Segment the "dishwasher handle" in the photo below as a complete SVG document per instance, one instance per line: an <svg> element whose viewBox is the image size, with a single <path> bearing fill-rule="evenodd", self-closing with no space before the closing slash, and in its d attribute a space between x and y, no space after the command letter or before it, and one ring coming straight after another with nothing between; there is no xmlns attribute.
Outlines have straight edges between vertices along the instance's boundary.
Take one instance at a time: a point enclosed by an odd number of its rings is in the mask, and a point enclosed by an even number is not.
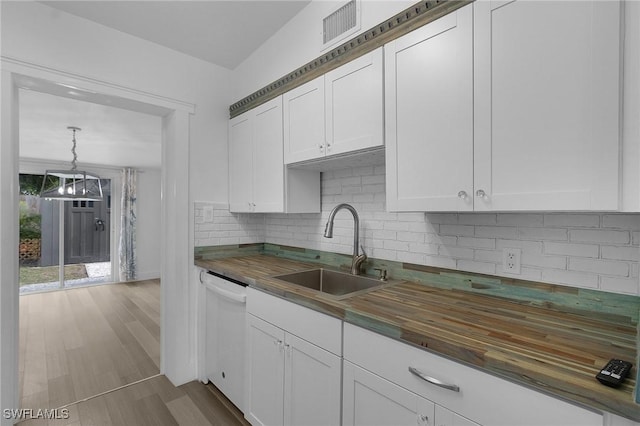
<svg viewBox="0 0 640 426"><path fill-rule="evenodd" d="M213 282L207 280L205 274L202 273L205 271L201 271L200 276L200 281L205 287L205 288L230 301L242 304L246 304L246 293L238 293L230 291L224 288L218 286Z"/></svg>
<svg viewBox="0 0 640 426"><path fill-rule="evenodd" d="M231 301L243 304L247 303L246 302L246 294L241 294L235 293L225 289L219 287L212 283L204 282L203 285L209 290Z"/></svg>

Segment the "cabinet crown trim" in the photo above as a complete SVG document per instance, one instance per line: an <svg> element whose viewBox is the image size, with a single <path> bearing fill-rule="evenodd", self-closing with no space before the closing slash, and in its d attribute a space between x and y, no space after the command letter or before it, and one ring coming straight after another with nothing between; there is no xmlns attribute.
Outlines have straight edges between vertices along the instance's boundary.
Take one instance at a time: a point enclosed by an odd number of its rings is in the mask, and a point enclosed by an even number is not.
<svg viewBox="0 0 640 426"><path fill-rule="evenodd" d="M229 106L230 118L233 118L311 80L332 70L422 26L473 2L473 0L433 0L428 1L421 1L322 55L259 90Z"/></svg>

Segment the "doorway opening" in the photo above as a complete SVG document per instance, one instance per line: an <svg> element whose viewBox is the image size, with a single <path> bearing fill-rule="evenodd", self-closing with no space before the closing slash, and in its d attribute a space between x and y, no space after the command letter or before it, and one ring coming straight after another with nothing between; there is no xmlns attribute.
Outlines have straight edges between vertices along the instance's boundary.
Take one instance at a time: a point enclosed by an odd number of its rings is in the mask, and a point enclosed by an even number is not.
<svg viewBox="0 0 640 426"><path fill-rule="evenodd" d="M111 249L111 179L101 179L104 197L103 201L85 201L75 200L66 202L57 200L48 200L38 197L44 176L36 174L20 174L20 240L19 253L20 275L20 294L112 282Z"/></svg>

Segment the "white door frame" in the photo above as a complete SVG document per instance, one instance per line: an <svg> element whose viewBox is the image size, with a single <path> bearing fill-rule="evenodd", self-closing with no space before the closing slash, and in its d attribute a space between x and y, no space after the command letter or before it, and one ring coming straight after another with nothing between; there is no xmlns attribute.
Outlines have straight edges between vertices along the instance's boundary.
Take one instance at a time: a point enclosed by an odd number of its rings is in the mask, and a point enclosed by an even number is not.
<svg viewBox="0 0 640 426"><path fill-rule="evenodd" d="M195 113L195 105L185 102L125 87L2 56L0 120L0 412L0 426L11 425L15 420L5 418L4 409L19 408L18 379L18 322L19 318L18 257L18 231L19 115L18 100L21 77L25 76L65 85L91 92L155 106L167 112L162 118L161 222L161 370L176 386L196 378L194 332L191 327L195 322L195 314L190 307L195 305L196 287L189 278L193 263L193 237L189 231L191 227L189 184L189 115Z"/></svg>

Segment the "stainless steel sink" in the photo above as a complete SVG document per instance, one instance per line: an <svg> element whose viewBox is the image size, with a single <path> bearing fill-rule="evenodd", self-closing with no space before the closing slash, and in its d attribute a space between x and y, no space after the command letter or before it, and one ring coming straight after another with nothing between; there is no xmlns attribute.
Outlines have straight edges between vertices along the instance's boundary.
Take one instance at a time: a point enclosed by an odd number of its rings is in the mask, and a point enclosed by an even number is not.
<svg viewBox="0 0 640 426"><path fill-rule="evenodd" d="M362 293L394 283L390 281L384 281L359 275L355 275L321 268L308 270L275 276L273 278L278 279L323 293L338 298L343 298Z"/></svg>

